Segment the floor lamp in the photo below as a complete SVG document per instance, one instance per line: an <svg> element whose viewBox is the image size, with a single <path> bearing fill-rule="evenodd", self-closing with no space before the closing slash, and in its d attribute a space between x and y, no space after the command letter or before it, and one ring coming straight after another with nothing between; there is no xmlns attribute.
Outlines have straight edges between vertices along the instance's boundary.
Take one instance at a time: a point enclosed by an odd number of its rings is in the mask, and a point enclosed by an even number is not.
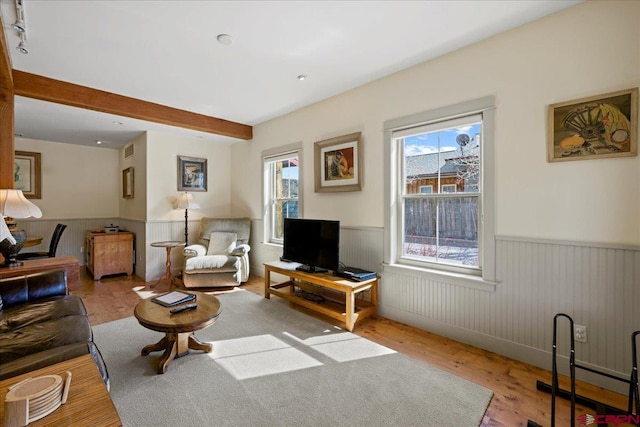
<svg viewBox="0 0 640 427"><path fill-rule="evenodd" d="M26 218L33 217L38 218L42 217L42 213L39 207L27 200L21 190L7 189L0 189L0 213L3 217L18 218ZM22 262L16 260L16 257L24 245L27 236L25 230L10 230L12 238L16 240L14 244L7 237L0 242L0 252L4 258L4 262L3 267L13 267L22 265Z"/></svg>
<svg viewBox="0 0 640 427"><path fill-rule="evenodd" d="M195 200L191 194L185 192L179 196L176 203L176 209L185 209L185 245L188 245L188 209L199 209L200 207L199 203Z"/></svg>

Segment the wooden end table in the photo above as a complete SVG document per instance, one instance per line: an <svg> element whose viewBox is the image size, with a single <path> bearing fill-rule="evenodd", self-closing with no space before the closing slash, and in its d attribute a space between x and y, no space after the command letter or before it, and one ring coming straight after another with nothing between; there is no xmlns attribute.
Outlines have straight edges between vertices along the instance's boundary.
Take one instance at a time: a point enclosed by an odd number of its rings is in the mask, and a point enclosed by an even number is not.
<svg viewBox="0 0 640 427"><path fill-rule="evenodd" d="M158 364L157 374L165 374L169 363L175 358L187 355L190 349L195 350L201 350L208 353L214 349L211 344L202 342L195 337L194 332L214 324L221 312L221 306L219 300L215 297L202 292L189 291L196 295L196 300L171 307L166 307L152 301L152 298L145 299L136 305L134 315L143 327L166 334L158 343L145 346L140 353L143 357L152 352L165 350ZM190 303L196 303L198 308L171 315L170 310Z"/></svg>
<svg viewBox="0 0 640 427"><path fill-rule="evenodd" d="M154 286L158 285L161 281L166 279L170 280L171 285L169 289L177 288L177 282L176 278L172 275L171 270L171 251L173 248L185 246L185 243L180 241L163 241L161 242L157 242L151 243L151 247L164 247L166 250L165 274L158 280Z"/></svg>
<svg viewBox="0 0 640 427"><path fill-rule="evenodd" d="M77 427L90 425L94 427L112 427L123 426L119 416L95 363L90 355L85 355L65 361L43 368L0 381L0 401L4 402L9 387L25 379L46 375L59 375L64 376L65 371L70 371L72 375L67 402L50 414L36 421L30 422L29 427L54 426ZM0 407L0 424L4 419L4 403Z"/></svg>

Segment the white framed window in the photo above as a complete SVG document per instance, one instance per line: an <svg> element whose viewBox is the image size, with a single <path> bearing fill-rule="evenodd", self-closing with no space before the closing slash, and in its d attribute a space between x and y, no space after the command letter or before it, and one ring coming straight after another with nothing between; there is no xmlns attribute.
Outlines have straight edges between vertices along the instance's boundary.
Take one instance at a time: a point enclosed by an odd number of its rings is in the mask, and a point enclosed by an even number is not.
<svg viewBox="0 0 640 427"><path fill-rule="evenodd" d="M433 185L421 185L419 188L419 192L422 194L432 194L433 192Z"/></svg>
<svg viewBox="0 0 640 427"><path fill-rule="evenodd" d="M494 174L493 152L494 142L494 97L487 97L385 122L385 154L389 161L385 166L385 205L389 207L385 215L385 264L389 266L418 268L436 274L461 273L466 276L480 277L487 281L495 281ZM439 192L425 192L421 189L430 185Z"/></svg>
<svg viewBox="0 0 640 427"><path fill-rule="evenodd" d="M263 216L264 228L264 243L281 244L283 240L283 234L284 218L299 218L301 214L301 165L301 148L295 145L263 152L264 212Z"/></svg>

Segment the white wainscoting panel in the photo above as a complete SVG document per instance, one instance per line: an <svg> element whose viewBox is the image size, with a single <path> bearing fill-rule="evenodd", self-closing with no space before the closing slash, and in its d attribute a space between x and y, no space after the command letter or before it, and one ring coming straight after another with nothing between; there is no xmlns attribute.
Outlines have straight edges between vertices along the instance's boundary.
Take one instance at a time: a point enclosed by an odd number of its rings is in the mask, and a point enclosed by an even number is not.
<svg viewBox="0 0 640 427"><path fill-rule="evenodd" d="M597 244L546 241L512 238L497 238L497 258L498 285L494 293L452 285L443 281L429 280L396 273L384 273L380 297L381 315L398 320L551 370L553 319L557 313L566 313L578 324L587 326L588 343L576 342L576 358L580 363L628 379L632 367L631 352L631 333L640 329L640 312L636 309L640 304L640 250L636 247L620 247ZM558 352L568 358L570 330L569 322L562 318L558 322ZM609 381L600 376L581 374L580 378L624 392L624 384ZM568 364L560 368L564 372L568 372Z"/></svg>
<svg viewBox="0 0 640 427"><path fill-rule="evenodd" d="M74 256L79 260L80 265L84 265L85 237L86 230L102 229L109 224L121 225L118 218L94 218L90 219L54 219L50 220L32 219L22 219L18 220L18 228L26 230L28 236L38 236L43 238L41 245L25 248L21 251L26 252L33 252L48 251L53 232L57 224L60 223L67 225L61 237L56 253L57 256Z"/></svg>
<svg viewBox="0 0 640 427"><path fill-rule="evenodd" d="M94 219L55 219L51 220L29 219L19 220L18 226L26 231L28 235L44 237L41 245L23 249L23 251L48 251L50 239L56 224L62 223L67 225L59 243L56 256L74 256L78 259L81 266L85 264L85 234L87 230L101 229L110 224L118 225L120 229L133 232L135 257L134 274L147 281L156 280L165 273L166 251L162 248L155 248L150 246L151 242L171 240L184 241L184 221L148 222L118 218L96 218ZM172 258L172 270L176 275L181 271L183 262L182 251L178 249L174 249L171 254ZM199 234L199 219L189 223L189 243L193 243Z"/></svg>
<svg viewBox="0 0 640 427"><path fill-rule="evenodd" d="M150 243L162 241L184 241L184 222L176 221L155 221L146 223L145 240L144 245L146 258L144 263L145 267L144 275L141 276L147 281L153 281L157 280L165 273L166 253L166 248L152 247ZM174 248L171 252L171 268L172 274L177 275L182 271L184 260L182 253L182 247ZM200 227L200 220L195 220L188 223L188 234L189 244L195 243L198 239Z"/></svg>
<svg viewBox="0 0 640 427"><path fill-rule="evenodd" d="M371 227L340 227L340 261L345 265L380 272L383 255L383 229ZM250 261L252 273L264 277L264 270L263 263L276 260L282 255L282 246L263 243L263 221L259 219L252 220Z"/></svg>
<svg viewBox="0 0 640 427"><path fill-rule="evenodd" d="M632 366L631 353L631 333L640 329L640 252L639 247L541 240L513 237L498 237L496 243L496 263L498 284L493 292L413 275L409 272L382 271L384 240L383 228L365 227L341 227L341 262L347 265L377 271L382 277L379 290L380 315L545 368L550 370L554 315L565 312L578 324L587 326L588 343L576 343L576 359L581 363L621 377L628 377ZM28 250L46 251L55 225L60 222L69 225L61 239L57 254L75 256L84 264L84 230L100 228L112 223L135 233L136 274L146 281L156 281L165 271L166 251L149 245L155 241L184 240L184 223L180 221L145 222L114 218L62 220L20 220L18 225L30 235L43 236L43 244ZM262 243L262 220L254 219L252 223L251 251L250 255L252 274L264 276L263 263L277 259L281 254L281 247ZM560 319L558 349L566 357L569 352L569 323ZM587 381L626 393L625 388L597 376L581 375ZM178 275L183 263L182 250L174 249L171 254L172 271ZM189 222L189 243L196 241L199 231L199 221ZM567 372L568 366L560 365L561 372Z"/></svg>
<svg viewBox="0 0 640 427"><path fill-rule="evenodd" d="M382 228L364 227L340 227L340 261L346 266L355 267L380 273L383 259L383 240L384 236Z"/></svg>

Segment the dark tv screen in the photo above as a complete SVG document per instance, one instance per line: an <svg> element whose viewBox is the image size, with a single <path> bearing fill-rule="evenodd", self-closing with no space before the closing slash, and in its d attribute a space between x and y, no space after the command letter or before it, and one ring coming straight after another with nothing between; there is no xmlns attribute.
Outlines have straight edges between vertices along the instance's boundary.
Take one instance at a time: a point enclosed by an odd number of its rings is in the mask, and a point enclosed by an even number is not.
<svg viewBox="0 0 640 427"><path fill-rule="evenodd" d="M284 218L284 227L283 260L301 263L300 270L311 272L326 270L337 271L339 266L339 221L306 219L300 219Z"/></svg>

